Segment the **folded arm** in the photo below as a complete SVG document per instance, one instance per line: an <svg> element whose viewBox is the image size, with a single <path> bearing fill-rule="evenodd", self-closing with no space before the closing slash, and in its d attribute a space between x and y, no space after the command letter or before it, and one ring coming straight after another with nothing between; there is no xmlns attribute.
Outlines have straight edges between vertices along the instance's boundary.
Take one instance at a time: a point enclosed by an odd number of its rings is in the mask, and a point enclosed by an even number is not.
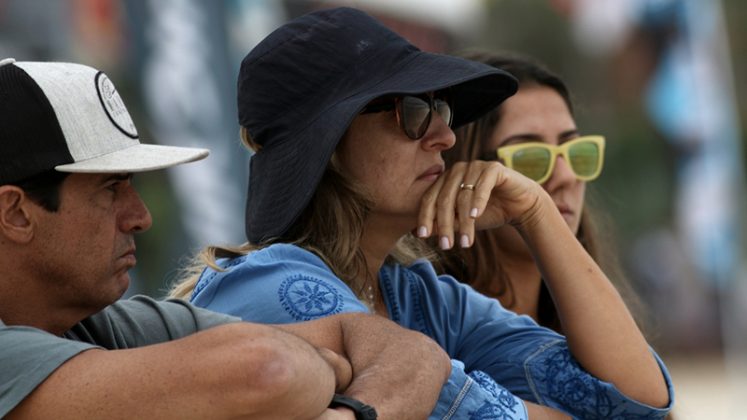
<svg viewBox="0 0 747 420"><path fill-rule="evenodd" d="M323 412L331 399L335 386L335 372L314 347L292 335L272 327L247 323L234 323L213 328L175 341L128 350L88 350L78 354L63 364L43 382L9 414L8 419L37 418L73 419L86 417L107 418L231 418L236 417L261 418L312 418Z"/></svg>
<svg viewBox="0 0 747 420"><path fill-rule="evenodd" d="M580 244L563 219L549 195L535 182L495 162L472 161L456 163L434 184L424 196L419 218L419 226L423 226L423 236L437 235L443 237L446 245L454 244L454 232L467 237L465 245L472 245L475 229L490 229L509 224L513 225L522 236L535 259L554 301L571 353L584 369L597 378L611 383L627 396L653 407L667 407L670 403L669 390L664 376L646 341L617 291L598 266ZM460 188L462 183L475 185L474 191Z"/></svg>
<svg viewBox="0 0 747 420"><path fill-rule="evenodd" d="M373 315L353 313L333 316L303 323L277 326L298 335L316 346L328 348L344 355L350 360L354 373L352 381L345 394L358 399L376 408L380 418L415 419L425 418L432 412L442 386L449 376L451 365L448 356L436 343L422 334L401 328L389 320Z"/></svg>

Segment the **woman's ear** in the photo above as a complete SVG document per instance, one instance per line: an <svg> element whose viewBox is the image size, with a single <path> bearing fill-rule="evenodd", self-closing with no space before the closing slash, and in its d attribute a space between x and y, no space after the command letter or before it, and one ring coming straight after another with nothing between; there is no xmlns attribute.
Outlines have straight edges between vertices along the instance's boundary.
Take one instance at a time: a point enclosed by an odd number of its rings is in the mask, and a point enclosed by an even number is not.
<svg viewBox="0 0 747 420"><path fill-rule="evenodd" d="M33 228L30 215L29 206L31 203L28 197L22 189L16 186L10 185L2 185L0 188L0 235L11 241L19 243L28 243L33 237Z"/></svg>

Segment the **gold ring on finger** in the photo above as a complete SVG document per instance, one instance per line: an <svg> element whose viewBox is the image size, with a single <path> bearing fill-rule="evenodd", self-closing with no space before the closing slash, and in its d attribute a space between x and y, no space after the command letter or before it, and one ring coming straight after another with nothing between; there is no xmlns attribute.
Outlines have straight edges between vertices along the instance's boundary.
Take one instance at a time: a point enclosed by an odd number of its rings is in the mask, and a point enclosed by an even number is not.
<svg viewBox="0 0 747 420"><path fill-rule="evenodd" d="M469 184L461 183L460 185L460 189L465 189L469 190L474 191L475 187L475 185L473 184Z"/></svg>

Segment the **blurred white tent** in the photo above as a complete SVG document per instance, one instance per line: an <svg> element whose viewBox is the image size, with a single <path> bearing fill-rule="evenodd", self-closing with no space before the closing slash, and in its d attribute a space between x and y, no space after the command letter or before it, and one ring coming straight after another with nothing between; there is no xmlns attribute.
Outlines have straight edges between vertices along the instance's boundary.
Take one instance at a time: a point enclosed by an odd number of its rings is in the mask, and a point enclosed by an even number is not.
<svg viewBox="0 0 747 420"><path fill-rule="evenodd" d="M407 21L435 26L458 36L469 36L474 34L480 26L476 24L482 21L484 14L485 1L479 0L361 0L349 1L323 0L314 2L324 5L346 5L363 9L371 12L391 15Z"/></svg>

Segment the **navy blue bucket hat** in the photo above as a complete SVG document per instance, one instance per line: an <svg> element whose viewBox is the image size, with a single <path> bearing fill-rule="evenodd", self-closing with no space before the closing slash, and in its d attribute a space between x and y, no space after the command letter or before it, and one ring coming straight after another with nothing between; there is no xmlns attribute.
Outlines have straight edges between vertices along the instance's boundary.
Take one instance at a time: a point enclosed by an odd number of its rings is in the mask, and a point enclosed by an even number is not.
<svg viewBox="0 0 747 420"><path fill-rule="evenodd" d="M275 238L282 238L309 203L336 147L352 121L369 102L380 96L395 94L419 94L449 88L454 107L453 128L473 121L516 92L517 82L511 75L487 65L456 57L423 52L364 12L349 7L322 10L302 16L278 28L255 47L242 61L238 81L238 106L239 122L261 149L251 157L246 213L246 234L249 241L256 244Z"/></svg>

